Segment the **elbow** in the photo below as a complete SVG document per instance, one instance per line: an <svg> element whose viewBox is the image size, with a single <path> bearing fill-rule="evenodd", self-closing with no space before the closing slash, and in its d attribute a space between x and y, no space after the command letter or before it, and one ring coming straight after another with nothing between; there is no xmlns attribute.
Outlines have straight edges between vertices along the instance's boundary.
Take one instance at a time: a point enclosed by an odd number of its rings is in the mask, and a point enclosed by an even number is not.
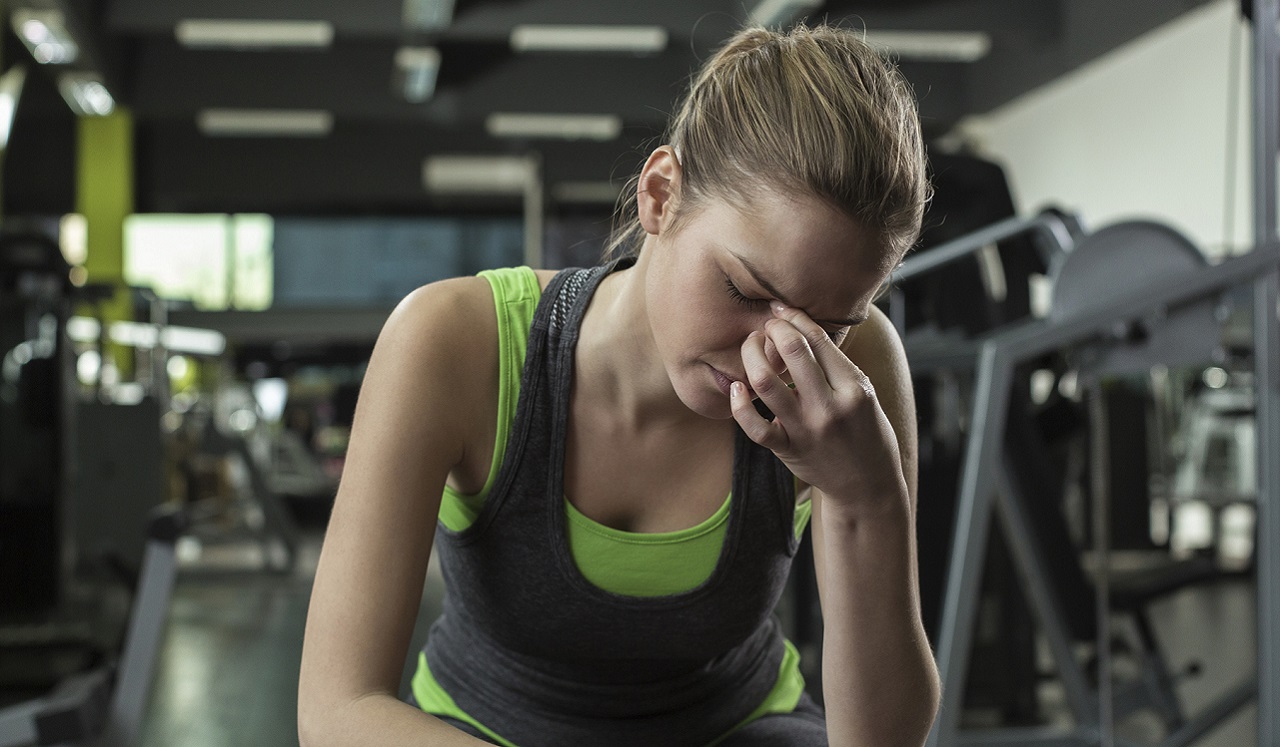
<svg viewBox="0 0 1280 747"><path fill-rule="evenodd" d="M297 706L297 728L299 747L325 747L334 743L334 735L338 732L332 720L339 710L335 705L331 698L326 698L323 690L308 682L308 678L303 676L299 684Z"/></svg>
<svg viewBox="0 0 1280 747"><path fill-rule="evenodd" d="M920 727L919 738L911 743L915 745L925 745L932 730L940 710L942 689L940 677L935 662L930 658L927 668L920 706L919 723Z"/></svg>
<svg viewBox="0 0 1280 747"><path fill-rule="evenodd" d="M314 698L307 699L301 690L299 694L297 713L297 727L299 747L323 747L324 743L323 736L326 732L322 719L322 710L315 707L312 702Z"/></svg>

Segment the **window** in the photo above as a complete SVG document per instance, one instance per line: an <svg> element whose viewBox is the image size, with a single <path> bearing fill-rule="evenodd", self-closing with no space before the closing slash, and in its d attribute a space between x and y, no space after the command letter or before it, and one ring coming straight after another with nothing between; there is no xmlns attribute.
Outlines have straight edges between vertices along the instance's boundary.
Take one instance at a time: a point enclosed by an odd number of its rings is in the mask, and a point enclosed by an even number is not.
<svg viewBox="0 0 1280 747"><path fill-rule="evenodd" d="M273 221L270 216L256 214L212 215L138 214L126 218L124 228L124 276L128 285L150 287L162 298L177 301L189 301L200 310L261 310L272 306L272 264Z"/></svg>

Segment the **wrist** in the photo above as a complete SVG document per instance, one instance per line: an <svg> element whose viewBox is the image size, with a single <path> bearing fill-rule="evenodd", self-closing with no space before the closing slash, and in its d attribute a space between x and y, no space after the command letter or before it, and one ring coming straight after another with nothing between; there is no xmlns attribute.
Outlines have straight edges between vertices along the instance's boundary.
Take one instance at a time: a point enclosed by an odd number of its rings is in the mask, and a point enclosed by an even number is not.
<svg viewBox="0 0 1280 747"><path fill-rule="evenodd" d="M865 525L873 525L894 527L912 524L912 512L907 494L903 491L875 497L861 495L849 500L824 494L822 506L823 524L832 528L850 530Z"/></svg>

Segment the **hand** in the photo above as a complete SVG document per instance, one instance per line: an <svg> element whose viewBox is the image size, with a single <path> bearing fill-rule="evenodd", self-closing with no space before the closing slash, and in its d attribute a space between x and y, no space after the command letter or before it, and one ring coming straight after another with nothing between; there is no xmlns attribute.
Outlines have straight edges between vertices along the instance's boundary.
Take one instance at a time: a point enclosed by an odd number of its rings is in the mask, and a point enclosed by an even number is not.
<svg viewBox="0 0 1280 747"><path fill-rule="evenodd" d="M742 356L749 385L776 417L771 423L757 412L742 383L736 381L731 388L732 414L749 438L774 452L797 478L818 489L831 500L854 506L869 507L903 499L907 491L894 431L878 401L870 379L835 345L825 330L802 311L773 302L773 318L766 322L763 333L754 331L742 345ZM793 388L781 377L784 372L793 380ZM781 360L781 371L769 361L773 358ZM777 351L771 356L767 348Z"/></svg>

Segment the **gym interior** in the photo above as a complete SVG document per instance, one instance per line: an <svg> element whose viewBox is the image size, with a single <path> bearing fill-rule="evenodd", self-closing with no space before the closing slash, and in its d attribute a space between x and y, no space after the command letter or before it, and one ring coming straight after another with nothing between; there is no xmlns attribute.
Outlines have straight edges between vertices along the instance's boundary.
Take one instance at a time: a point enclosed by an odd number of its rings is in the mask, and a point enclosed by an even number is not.
<svg viewBox="0 0 1280 747"><path fill-rule="evenodd" d="M921 237L877 302L901 333L913 374L920 448L917 530L922 615L944 686L930 745L1280 745L1280 346L1277 342L1277 151L1280 147L1280 1L1184 0L1157 3L1078 0L655 0L645 3L567 3L550 0L258 0L6 0L0 3L0 547L0 745L297 745L297 683L308 598L369 352L392 307L418 285L500 266L558 268L596 264L627 181L662 137L665 118L691 71L744 22L824 21L857 27L895 58L917 93L934 190ZM808 689L821 699L821 620L811 566L798 561L777 615L800 650ZM411 651L420 647L445 592L436 564L430 565Z"/></svg>

